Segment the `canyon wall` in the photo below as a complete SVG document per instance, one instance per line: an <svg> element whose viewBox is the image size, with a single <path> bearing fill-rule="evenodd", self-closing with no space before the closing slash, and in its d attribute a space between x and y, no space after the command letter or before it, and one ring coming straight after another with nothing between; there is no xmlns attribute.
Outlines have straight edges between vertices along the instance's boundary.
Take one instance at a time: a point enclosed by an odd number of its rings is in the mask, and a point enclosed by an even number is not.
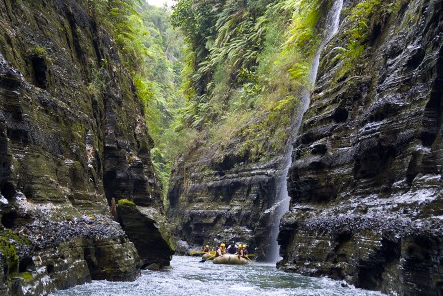
<svg viewBox="0 0 443 296"><path fill-rule="evenodd" d="M388 1L381 4L374 1L345 1L339 32L323 51L316 87L311 97L311 104L304 117L301 129L294 143L293 161L288 177L288 185L291 198L291 210L284 218L281 224L279 238L283 260L278 264L281 269L292 272L343 279L358 287L396 293L400 295L441 295L443 282L441 261L443 252L442 219L442 170L443 32L443 2L430 0ZM367 17L366 29L358 28L362 11ZM356 36L362 29L368 33L362 38Z"/></svg>
<svg viewBox="0 0 443 296"><path fill-rule="evenodd" d="M220 243L228 243L232 240L248 244L250 251L256 253L260 260L266 259L272 244L269 237L269 231L275 211L271 210L276 200L276 190L278 183L278 175L283 173L275 168L282 167L281 160L254 166L245 164L234 168L239 161L235 159L235 155L225 155L221 163L217 162L217 157L211 154L210 149L201 145L186 161L183 157L176 168L169 193L170 207L168 214L170 221L178 225L173 234L178 240L177 251L185 252L190 248L199 248L203 245L209 244L213 248Z"/></svg>
<svg viewBox="0 0 443 296"><path fill-rule="evenodd" d="M308 83L309 69L327 22L326 17L332 2L316 0L309 2L261 0L247 1L212 1L215 7L208 11L206 1L194 1L194 9L190 11L185 4L178 6L172 18L188 35L194 59L188 66L187 91L188 105L184 113L183 124L189 131L189 142L183 154L174 164L168 195L168 219L174 226L173 236L177 244L177 251L182 252L208 244L213 248L220 243L234 241L248 245L249 252L255 254L258 260L275 262L278 258L278 247L276 243L280 217L288 208L285 180L290 158L291 136L298 125L303 104L300 98L305 92L302 87ZM188 21L193 18L199 25L191 26Z"/></svg>
<svg viewBox="0 0 443 296"><path fill-rule="evenodd" d="M0 185L1 248L0 294L34 295L83 283L92 279L133 280L138 276L140 267L156 264L160 267L168 265L172 254L167 237L163 238L159 230L162 219L161 187L154 173L150 157L150 149L154 146L146 128L143 105L138 98L129 72L122 63L116 47L110 35L101 27L87 1L4 0L0 2ZM147 251L158 245L163 247L153 255ZM131 222L136 217L139 224Z"/></svg>

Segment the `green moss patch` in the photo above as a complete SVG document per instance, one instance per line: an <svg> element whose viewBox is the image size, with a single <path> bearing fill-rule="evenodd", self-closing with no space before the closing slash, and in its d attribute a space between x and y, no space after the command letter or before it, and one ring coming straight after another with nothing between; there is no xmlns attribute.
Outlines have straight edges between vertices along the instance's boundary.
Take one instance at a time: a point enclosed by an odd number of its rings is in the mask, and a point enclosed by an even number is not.
<svg viewBox="0 0 443 296"><path fill-rule="evenodd" d="M39 57L41 58L45 58L47 56L47 52L45 48L37 45L37 46L34 47L33 52L34 55Z"/></svg>
<svg viewBox="0 0 443 296"><path fill-rule="evenodd" d="M8 229L7 229L0 232L0 251L7 262L9 272L16 272L18 269L19 255L17 249L17 245L31 245L31 241L27 238L19 234Z"/></svg>
<svg viewBox="0 0 443 296"><path fill-rule="evenodd" d="M11 274L11 277L19 277L23 279L25 281L30 281L34 278L33 277L31 272L21 272L19 273L15 273Z"/></svg>
<svg viewBox="0 0 443 296"><path fill-rule="evenodd" d="M127 199L120 199L118 202L118 206L125 206L123 205L132 206L136 206L136 204L134 202Z"/></svg>

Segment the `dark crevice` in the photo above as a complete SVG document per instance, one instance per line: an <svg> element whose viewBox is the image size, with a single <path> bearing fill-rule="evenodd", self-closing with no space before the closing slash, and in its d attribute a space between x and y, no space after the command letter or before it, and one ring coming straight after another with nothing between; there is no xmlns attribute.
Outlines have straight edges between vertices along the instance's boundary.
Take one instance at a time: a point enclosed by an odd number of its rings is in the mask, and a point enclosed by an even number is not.
<svg viewBox="0 0 443 296"><path fill-rule="evenodd" d="M72 12L68 10L66 14L67 19L69 23L72 35L72 41L77 57L81 59L82 58L84 54L82 49L80 45L80 39L77 32L77 27L78 29L75 19L75 17Z"/></svg>
<svg viewBox="0 0 443 296"><path fill-rule="evenodd" d="M35 266L34 262L31 257L24 257L19 263L19 272L22 272L35 271Z"/></svg>
<svg viewBox="0 0 443 296"><path fill-rule="evenodd" d="M16 219L17 219L17 214L15 210L9 210L11 211L2 214L1 219L1 223L4 227L9 229L13 227Z"/></svg>
<svg viewBox="0 0 443 296"><path fill-rule="evenodd" d="M7 132L7 136L10 140L12 142L19 142L25 144L29 143L29 136L28 131L27 131L23 129L8 129Z"/></svg>
<svg viewBox="0 0 443 296"><path fill-rule="evenodd" d="M318 144L314 146L313 145L311 152L314 155L324 155L327 151L328 149L326 145L324 144Z"/></svg>
<svg viewBox="0 0 443 296"><path fill-rule="evenodd" d="M398 153L395 146L385 146L378 143L374 143L370 141L360 143L361 147L354 157L355 158L354 167L354 175L355 179L369 178L374 177L387 170L388 166L390 160L396 157L397 153Z"/></svg>
<svg viewBox="0 0 443 296"><path fill-rule="evenodd" d="M338 233L335 239L335 240L338 244L342 244L351 240L352 236L353 235L351 231L347 230L343 230L342 232Z"/></svg>
<svg viewBox="0 0 443 296"><path fill-rule="evenodd" d="M382 274L384 270L384 268L382 264L378 264L380 265L375 265L368 267L361 267L358 273L358 277L359 281L356 287L371 290L380 290L380 286L382 282Z"/></svg>
<svg viewBox="0 0 443 296"><path fill-rule="evenodd" d="M408 61L407 59L406 65L408 68L412 70L417 68L422 62L425 56L425 51L420 47L414 49L413 50L410 55Z"/></svg>
<svg viewBox="0 0 443 296"><path fill-rule="evenodd" d="M37 86L44 89L47 87L48 79L47 75L48 73L48 69L47 65L46 60L44 57L37 55L33 55L31 58L32 65L34 72L34 76L36 83Z"/></svg>
<svg viewBox="0 0 443 296"><path fill-rule="evenodd" d="M16 191L16 189L14 185L10 182L5 182L1 189L1 193L6 199L10 200L14 195Z"/></svg>
<svg viewBox="0 0 443 296"><path fill-rule="evenodd" d="M315 141L315 137L314 134L308 132L304 134L296 141L299 142L302 144L307 145Z"/></svg>
<svg viewBox="0 0 443 296"><path fill-rule="evenodd" d="M53 274L55 270L55 266L52 264L48 264L46 269L49 276L53 275Z"/></svg>
<svg viewBox="0 0 443 296"><path fill-rule="evenodd" d="M109 171L104 174L103 179L104 188L106 197L109 204L113 197L115 197L115 188L116 172L114 171Z"/></svg>
<svg viewBox="0 0 443 296"><path fill-rule="evenodd" d="M371 111L368 120L368 122L379 122L385 120L386 118L393 117L397 115L400 109L400 106L394 104L388 103L381 103L381 104L372 110Z"/></svg>
<svg viewBox="0 0 443 296"><path fill-rule="evenodd" d="M95 269L96 270L98 264L96 259L94 249L90 247L88 247L84 249L84 257L87 264L89 270L92 275L92 273Z"/></svg>
<svg viewBox="0 0 443 296"><path fill-rule="evenodd" d="M348 118L349 112L344 108L340 107L336 109L332 115L332 118L335 122L340 123L345 122Z"/></svg>

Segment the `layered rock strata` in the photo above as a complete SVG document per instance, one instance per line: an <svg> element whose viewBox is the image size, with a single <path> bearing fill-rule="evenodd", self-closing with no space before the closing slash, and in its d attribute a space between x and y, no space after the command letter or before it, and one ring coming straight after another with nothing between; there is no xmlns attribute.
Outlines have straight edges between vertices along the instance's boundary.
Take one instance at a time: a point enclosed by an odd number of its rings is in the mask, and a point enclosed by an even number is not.
<svg viewBox="0 0 443 296"><path fill-rule="evenodd" d="M139 273L139 268L144 260L146 245L132 244L116 220L125 219L117 215L118 201L124 199L130 200L138 205L140 212L153 208L161 214L161 187L154 174L149 152L153 144L146 129L143 108L137 97L130 75L121 62L117 50L110 37L88 10L88 1L47 1L8 0L0 2L0 195L1 239L5 247L1 248L1 290L3 294L35 295L85 282L92 279L133 280ZM157 233L150 233L156 222L152 219L135 234L126 226L130 239L146 236L169 247ZM167 266L172 252L168 250L154 258L150 256L148 261ZM143 255L140 259L137 250Z"/></svg>
<svg viewBox="0 0 443 296"><path fill-rule="evenodd" d="M292 200L292 209L283 220L279 237L283 259L279 264L281 269L305 274L343 279L359 287L406 295L438 295L443 293L442 261L442 159L443 45L443 2L431 0L413 0L384 3L394 9L373 17L368 38L362 55L350 65L348 57L339 55L350 41L354 18L349 14L363 1L346 1L340 31L323 52L317 83L310 106L303 120L302 129L294 144L293 162L289 174L289 189ZM345 67L351 68L347 73Z"/></svg>
<svg viewBox="0 0 443 296"><path fill-rule="evenodd" d="M242 123L227 135L222 136L224 142L212 141L208 136L211 132L201 132L199 138L190 143L188 149L182 157L176 161L172 173L168 195L169 204L168 221L177 226L173 234L177 243L177 251L185 253L191 249L195 249L207 244L214 248L218 244L233 241L247 244L249 251L254 253L260 261L276 261L278 256L276 240L280 218L287 209L288 199L286 192L285 178L290 154L291 135L301 121L300 110L304 108L302 102L293 99L294 103L288 103L285 115L292 118L282 118L274 125L266 122L265 118L285 117L269 113L259 115L255 118ZM320 19L312 30L318 33L326 26L329 1L314 3L318 9L315 13ZM294 93L294 97L302 96L301 86L288 86ZM315 52L318 43L312 42L303 50ZM275 135L280 133L275 130L281 127L281 136L276 139ZM260 126L260 130L255 130L255 125ZM318 39L322 34L314 34ZM270 29L264 25L264 31ZM258 55L263 54L257 49ZM301 9L307 9L308 4ZM243 14L243 8L238 12ZM278 141L280 145L273 145ZM265 98L269 94L263 94ZM283 99L280 103L285 104Z"/></svg>
<svg viewBox="0 0 443 296"><path fill-rule="evenodd" d="M283 171L275 169L282 166L281 159L276 159L261 165L243 164L235 157L235 153L227 154L221 158L212 155L209 149L202 147L193 154L181 159L175 168L169 192L170 207L168 211L168 218L171 223L179 226L172 233L178 241L177 250L184 253L190 249L199 248L203 245L208 244L213 247L222 242L228 243L232 240L248 244L250 252L255 252L259 260L266 260L272 243L270 239L269 232L275 213L276 194L279 176Z"/></svg>

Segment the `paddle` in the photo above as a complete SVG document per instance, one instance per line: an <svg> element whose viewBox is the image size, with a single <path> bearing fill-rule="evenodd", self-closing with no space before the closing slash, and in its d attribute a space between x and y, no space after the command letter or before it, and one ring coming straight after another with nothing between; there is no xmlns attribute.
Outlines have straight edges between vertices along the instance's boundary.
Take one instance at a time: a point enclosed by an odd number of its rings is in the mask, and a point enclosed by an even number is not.
<svg viewBox="0 0 443 296"><path fill-rule="evenodd" d="M253 261L247 256L244 257L252 263L253 262L255 261Z"/></svg>

